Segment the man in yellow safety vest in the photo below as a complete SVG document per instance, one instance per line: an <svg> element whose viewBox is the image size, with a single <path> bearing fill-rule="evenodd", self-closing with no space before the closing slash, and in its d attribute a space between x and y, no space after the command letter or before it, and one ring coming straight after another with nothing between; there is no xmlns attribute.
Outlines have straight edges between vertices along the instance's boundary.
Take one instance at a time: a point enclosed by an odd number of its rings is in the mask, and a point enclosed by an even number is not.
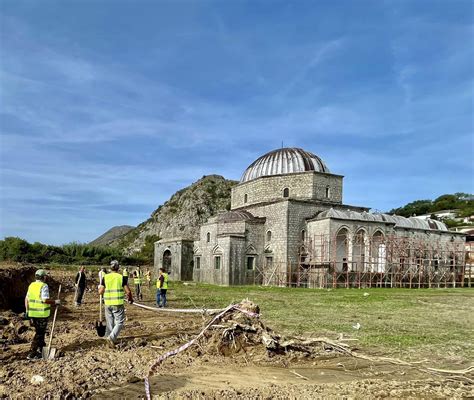
<svg viewBox="0 0 474 400"><path fill-rule="evenodd" d="M165 271L164 268L160 268L159 271L159 277L157 281L157 287L156 300L157 304L161 309L161 307L165 307L167 302L166 295L168 287L168 275ZM161 301L162 298L162 303Z"/></svg>
<svg viewBox="0 0 474 400"><path fill-rule="evenodd" d="M45 282L47 274L46 270L40 269L35 272L35 282L30 283L25 300L25 316L30 319L31 323L35 329L35 334L31 346L31 350L27 357L29 360L42 359L42 348L46 345L45 341L45 337L48 320L50 313L50 304L60 305L60 299L52 300L49 297L49 287Z"/></svg>
<svg viewBox="0 0 474 400"><path fill-rule="evenodd" d="M131 305L133 302L132 294L123 276L118 273L119 268L119 264L117 260L113 260L110 265L112 271L104 276L98 288L99 295L103 295L105 306L106 328L106 333L105 338L111 348L114 348L119 334L124 325L125 319L124 296L124 292L127 296L128 301Z"/></svg>
<svg viewBox="0 0 474 400"><path fill-rule="evenodd" d="M147 268L146 267L145 275L147 283L148 288L150 289L151 285L151 271Z"/></svg>
<svg viewBox="0 0 474 400"><path fill-rule="evenodd" d="M124 280L125 284L129 285L128 284L128 268L126 267L124 267L122 271L122 273Z"/></svg>

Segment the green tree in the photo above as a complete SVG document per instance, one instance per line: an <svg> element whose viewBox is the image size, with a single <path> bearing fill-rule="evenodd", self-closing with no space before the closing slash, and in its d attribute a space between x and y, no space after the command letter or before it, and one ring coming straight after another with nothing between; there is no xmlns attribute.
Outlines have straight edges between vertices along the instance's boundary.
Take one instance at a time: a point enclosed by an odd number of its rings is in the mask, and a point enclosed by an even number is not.
<svg viewBox="0 0 474 400"><path fill-rule="evenodd" d="M145 243L141 250L137 255L137 257L144 261L142 263L153 264L154 260L154 243L160 239L161 238L157 235L149 235L145 237Z"/></svg>

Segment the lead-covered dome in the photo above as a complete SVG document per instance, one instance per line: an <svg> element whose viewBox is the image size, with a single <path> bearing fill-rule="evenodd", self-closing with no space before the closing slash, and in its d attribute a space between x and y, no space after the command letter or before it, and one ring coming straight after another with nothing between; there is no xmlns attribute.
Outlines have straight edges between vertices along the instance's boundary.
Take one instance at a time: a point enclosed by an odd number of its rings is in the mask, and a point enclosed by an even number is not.
<svg viewBox="0 0 474 400"><path fill-rule="evenodd" d="M330 172L326 165L319 157L312 153L299 148L282 148L270 152L260 157L256 160L246 169L239 182L246 182L263 176L267 176L303 172L312 171L328 173Z"/></svg>

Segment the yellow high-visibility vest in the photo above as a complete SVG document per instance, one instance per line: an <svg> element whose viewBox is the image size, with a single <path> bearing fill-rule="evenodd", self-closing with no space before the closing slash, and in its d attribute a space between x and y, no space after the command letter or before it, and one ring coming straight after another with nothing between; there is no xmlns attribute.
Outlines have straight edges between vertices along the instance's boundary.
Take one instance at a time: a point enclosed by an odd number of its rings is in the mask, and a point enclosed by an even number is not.
<svg viewBox="0 0 474 400"><path fill-rule="evenodd" d="M125 268L123 271L123 275L124 277L128 277L128 270Z"/></svg>
<svg viewBox="0 0 474 400"><path fill-rule="evenodd" d="M167 273L163 273L164 280L163 281L163 287L162 285L161 289L168 289L168 275ZM160 288L160 281L158 277L156 284L156 287L159 288Z"/></svg>
<svg viewBox="0 0 474 400"><path fill-rule="evenodd" d="M104 278L105 285L104 300L105 305L113 306L122 305L124 304L124 292L122 284L123 282L123 276L115 272L110 273L105 275Z"/></svg>
<svg viewBox="0 0 474 400"><path fill-rule="evenodd" d="M45 283L37 281L30 284L28 290L27 294L28 300L28 316L34 318L46 318L50 316L50 305L43 302L41 298L41 290Z"/></svg>
<svg viewBox="0 0 474 400"><path fill-rule="evenodd" d="M140 284L142 283L141 272L137 270L137 272L136 270L137 275L134 279L134 284Z"/></svg>

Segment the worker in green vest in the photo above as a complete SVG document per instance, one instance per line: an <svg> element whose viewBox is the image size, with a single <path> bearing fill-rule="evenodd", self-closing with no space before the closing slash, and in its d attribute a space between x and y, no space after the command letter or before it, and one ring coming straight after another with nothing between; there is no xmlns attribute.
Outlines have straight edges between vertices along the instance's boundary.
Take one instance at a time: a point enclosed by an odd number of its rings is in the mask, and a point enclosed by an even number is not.
<svg viewBox="0 0 474 400"><path fill-rule="evenodd" d="M158 307L166 307L167 299L166 300L166 295L168 287L168 275L165 271L164 268L160 268L159 271L159 276L157 282L157 287L156 300Z"/></svg>
<svg viewBox="0 0 474 400"><path fill-rule="evenodd" d="M118 273L119 268L119 264L117 260L113 260L110 265L111 267L111 272L105 275L100 283L98 291L99 295L103 295L105 305L106 331L105 339L107 340L109 347L114 348L119 334L124 325L125 319L124 296L124 292L127 296L127 300L131 305L133 302L132 294L122 275Z"/></svg>
<svg viewBox="0 0 474 400"><path fill-rule="evenodd" d="M143 298L141 288L142 290L142 273L139 265L137 268L134 272L134 279L135 291L137 299L142 300Z"/></svg>
<svg viewBox="0 0 474 400"><path fill-rule="evenodd" d="M30 283L25 300L25 316L30 319L31 323L35 329L35 335L32 342L30 352L27 357L29 360L42 359L42 348L46 345L45 341L45 337L48 320L50 313L50 304L60 305L60 299L52 300L49 297L49 288L45 281L48 273L42 269L38 269L35 274L35 282Z"/></svg>

